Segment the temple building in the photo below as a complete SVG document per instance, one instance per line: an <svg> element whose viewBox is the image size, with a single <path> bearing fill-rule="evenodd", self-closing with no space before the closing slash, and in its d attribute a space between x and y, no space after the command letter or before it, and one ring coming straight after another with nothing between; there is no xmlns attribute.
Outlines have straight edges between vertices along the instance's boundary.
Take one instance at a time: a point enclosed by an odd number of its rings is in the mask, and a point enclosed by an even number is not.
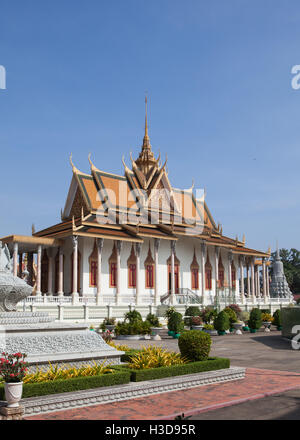
<svg viewBox="0 0 300 440"><path fill-rule="evenodd" d="M203 198L195 196L193 187L188 190L180 190L172 186L168 176L167 165L154 156L148 135L147 104L146 100L145 132L140 153L136 160L131 157L131 168L127 166L123 158L123 175L117 175L98 169L89 156L90 173L86 174L78 170L70 157L73 174L60 222L40 231L33 230L31 237L14 235L2 238L2 242L7 244L13 256L13 264L15 275L22 268L25 253L29 284L33 284L33 265L36 264L35 285L35 297L68 297L74 305L84 298L98 305L159 304L166 302L172 304L197 302L204 304L261 302L265 303L270 301L268 268L270 253L248 248L245 244L245 237L241 240L224 236L220 224L216 224Z"/></svg>

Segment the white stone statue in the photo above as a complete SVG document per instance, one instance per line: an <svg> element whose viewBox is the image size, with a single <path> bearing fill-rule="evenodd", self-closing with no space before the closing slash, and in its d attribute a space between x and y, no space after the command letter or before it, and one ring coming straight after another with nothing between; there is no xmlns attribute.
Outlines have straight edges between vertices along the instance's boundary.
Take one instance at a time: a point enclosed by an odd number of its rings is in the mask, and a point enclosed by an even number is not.
<svg viewBox="0 0 300 440"><path fill-rule="evenodd" d="M5 312L12 311L16 311L17 303L22 300L28 296L32 294L32 287L27 284L24 280L13 275L12 270L12 260L8 249L6 244L3 248L2 246L2 242L0 242L0 311Z"/></svg>

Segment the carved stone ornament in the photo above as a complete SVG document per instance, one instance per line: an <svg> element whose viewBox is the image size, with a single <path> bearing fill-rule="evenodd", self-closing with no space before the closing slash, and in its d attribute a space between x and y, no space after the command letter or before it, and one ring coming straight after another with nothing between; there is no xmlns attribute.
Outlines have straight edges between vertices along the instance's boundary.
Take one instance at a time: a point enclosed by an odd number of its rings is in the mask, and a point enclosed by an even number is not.
<svg viewBox="0 0 300 440"><path fill-rule="evenodd" d="M0 243L0 311L15 311L17 307L17 303L27 297L31 295L32 291L32 287L27 284L24 280L13 275L12 270L12 263L7 245L6 244L3 249L1 241Z"/></svg>
<svg viewBox="0 0 300 440"><path fill-rule="evenodd" d="M78 236L72 236L73 249L78 246Z"/></svg>

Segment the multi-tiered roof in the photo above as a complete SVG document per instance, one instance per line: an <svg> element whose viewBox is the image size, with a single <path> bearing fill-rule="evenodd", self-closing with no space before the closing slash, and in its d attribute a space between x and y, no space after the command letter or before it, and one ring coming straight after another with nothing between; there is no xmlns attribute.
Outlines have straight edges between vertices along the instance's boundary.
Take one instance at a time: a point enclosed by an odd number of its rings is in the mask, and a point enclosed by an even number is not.
<svg viewBox="0 0 300 440"><path fill-rule="evenodd" d="M204 240L209 244L230 248L235 253L267 258L268 254L245 247L245 240L233 239L223 236L221 224L217 226L203 198L197 200L193 192L193 187L185 191L171 187L166 168L167 159L162 166L160 156L156 159L152 150L148 133L147 110L147 97L146 100L145 132L141 151L138 158L134 161L130 153L132 168L128 168L123 157L124 176L109 173L99 170L88 156L91 169L90 175L77 170L70 157L73 175L64 209L61 214L61 223L35 233L34 236L45 237L62 238L73 235L137 242L143 242L145 238L157 238L171 240L176 240L183 236L192 236L198 239Z"/></svg>

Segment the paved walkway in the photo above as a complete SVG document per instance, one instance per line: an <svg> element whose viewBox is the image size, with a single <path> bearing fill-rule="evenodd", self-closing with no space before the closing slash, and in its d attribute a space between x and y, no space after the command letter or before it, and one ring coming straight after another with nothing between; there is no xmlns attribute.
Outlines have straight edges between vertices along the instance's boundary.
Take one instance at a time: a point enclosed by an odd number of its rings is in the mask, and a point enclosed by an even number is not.
<svg viewBox="0 0 300 440"><path fill-rule="evenodd" d="M26 418L30 420L143 420L174 419L176 415L184 413L186 416L232 405L247 401L262 398L274 394L282 393L286 391L300 387L300 374L285 371L265 370L254 368L248 368L246 372L246 379L221 384L196 387L191 389L178 391L124 401L75 409L61 411L33 416Z"/></svg>

